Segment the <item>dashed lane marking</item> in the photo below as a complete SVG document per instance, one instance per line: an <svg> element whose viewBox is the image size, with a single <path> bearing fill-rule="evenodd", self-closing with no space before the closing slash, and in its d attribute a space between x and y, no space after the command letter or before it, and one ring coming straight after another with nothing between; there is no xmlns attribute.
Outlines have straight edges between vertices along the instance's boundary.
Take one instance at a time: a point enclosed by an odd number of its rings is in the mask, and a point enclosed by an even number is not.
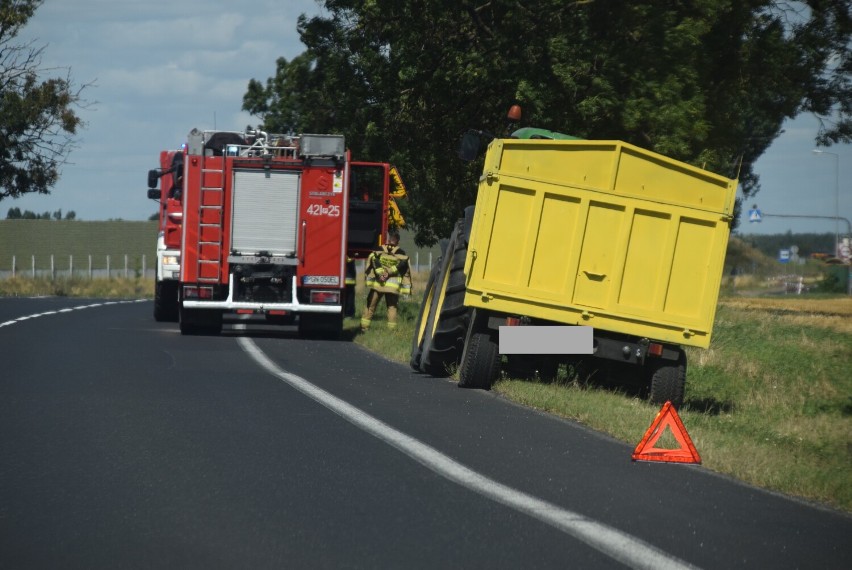
<svg viewBox="0 0 852 570"><path fill-rule="evenodd" d="M139 299L135 300L112 301L71 307L29 315L22 316L17 318L0 323L0 328L13 325L17 323L37 318L64 313L72 312L76 310L81 310L105 306L133 303L139 303L149 301L146 299Z"/></svg>

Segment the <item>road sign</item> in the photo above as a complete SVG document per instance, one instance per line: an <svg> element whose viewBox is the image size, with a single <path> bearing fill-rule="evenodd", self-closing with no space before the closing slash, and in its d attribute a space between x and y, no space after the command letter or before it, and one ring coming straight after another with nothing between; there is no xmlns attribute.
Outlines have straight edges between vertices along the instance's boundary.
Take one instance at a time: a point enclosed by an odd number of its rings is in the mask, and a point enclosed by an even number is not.
<svg viewBox="0 0 852 570"><path fill-rule="evenodd" d="M749 223L762 222L762 215L760 210L755 207L749 211Z"/></svg>
<svg viewBox="0 0 852 570"><path fill-rule="evenodd" d="M782 263L787 263L790 261L791 253L789 249L780 249L779 252L778 261Z"/></svg>

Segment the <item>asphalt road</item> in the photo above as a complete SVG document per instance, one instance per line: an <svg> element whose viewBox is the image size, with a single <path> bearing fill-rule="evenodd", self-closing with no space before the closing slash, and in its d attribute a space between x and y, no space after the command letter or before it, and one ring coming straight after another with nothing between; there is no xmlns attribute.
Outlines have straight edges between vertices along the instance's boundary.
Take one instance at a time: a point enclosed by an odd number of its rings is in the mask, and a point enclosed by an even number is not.
<svg viewBox="0 0 852 570"><path fill-rule="evenodd" d="M114 302L60 298L0 299L0 568L619 568L623 567L784 568L852 568L852 517L736 483L698 466L631 462L632 447L571 423L514 405L486 392L460 389L450 382L416 375L351 343L298 339L291 329L229 328L221 337L181 337L174 324L153 322L151 302Z"/></svg>

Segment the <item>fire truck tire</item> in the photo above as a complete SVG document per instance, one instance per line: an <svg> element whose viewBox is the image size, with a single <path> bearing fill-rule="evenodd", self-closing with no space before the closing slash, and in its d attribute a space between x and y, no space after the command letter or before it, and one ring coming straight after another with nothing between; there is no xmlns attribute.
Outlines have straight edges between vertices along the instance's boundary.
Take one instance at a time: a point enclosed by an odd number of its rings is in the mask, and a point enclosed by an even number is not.
<svg viewBox="0 0 852 570"><path fill-rule="evenodd" d="M440 270L435 280L435 288L424 333L420 366L421 371L435 377L445 377L450 375L452 366L459 364L464 341L470 320L470 309L464 305L465 285L464 265L467 254L467 243L464 238L465 227L464 220L459 220L448 244L446 253L443 257Z"/></svg>
<svg viewBox="0 0 852 570"><path fill-rule="evenodd" d="M306 338L340 339L343 329L343 317L342 313L328 314L318 314L302 313L298 319L298 326L299 336Z"/></svg>
<svg viewBox="0 0 852 570"><path fill-rule="evenodd" d="M162 281L155 284L154 301L154 317L157 322L174 322L178 321L178 311L179 307L177 282L171 281Z"/></svg>
<svg viewBox="0 0 852 570"><path fill-rule="evenodd" d="M222 327L222 315L221 311L208 310L188 309L180 307L179 312L179 327L182 335L217 335L221 333Z"/></svg>
<svg viewBox="0 0 852 570"><path fill-rule="evenodd" d="M435 284L436 278L441 266L441 258L439 258L430 271L428 279L424 289L424 293L417 318L415 322L409 362L411 368L416 372L420 372L420 366L424 336L429 313L434 298Z"/></svg>
<svg viewBox="0 0 852 570"><path fill-rule="evenodd" d="M650 388L649 401L653 404L661 405L668 401L678 410L683 403L686 376L687 362L686 355L683 349L678 349L679 354L677 361L660 359L651 362L649 370L650 374Z"/></svg>
<svg viewBox="0 0 852 570"><path fill-rule="evenodd" d="M489 390L500 374L501 357L499 353L499 348L496 331L489 330L482 321L487 315L477 322L474 312L473 322L466 340L459 370L459 387Z"/></svg>

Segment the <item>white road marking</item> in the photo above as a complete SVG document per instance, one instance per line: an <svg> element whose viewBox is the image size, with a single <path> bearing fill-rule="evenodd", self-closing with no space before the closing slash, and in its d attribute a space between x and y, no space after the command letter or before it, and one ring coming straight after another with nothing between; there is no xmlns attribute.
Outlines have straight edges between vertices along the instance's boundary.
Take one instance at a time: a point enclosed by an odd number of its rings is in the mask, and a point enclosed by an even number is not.
<svg viewBox="0 0 852 570"><path fill-rule="evenodd" d="M268 372L366 432L394 447L438 474L464 487L499 503L535 518L583 542L610 557L632 568L653 570L695 568L689 564L670 555L638 538L584 516L502 484L472 470L420 441L397 430L306 380L279 367L249 338L241 337L236 339L243 350Z"/></svg>
<svg viewBox="0 0 852 570"><path fill-rule="evenodd" d="M0 323L0 327L8 326L31 319L57 314L98 307L111 305L133 303L146 302L148 299L136 299L138 300L115 301L70 307L46 312L22 316L12 320Z"/></svg>

